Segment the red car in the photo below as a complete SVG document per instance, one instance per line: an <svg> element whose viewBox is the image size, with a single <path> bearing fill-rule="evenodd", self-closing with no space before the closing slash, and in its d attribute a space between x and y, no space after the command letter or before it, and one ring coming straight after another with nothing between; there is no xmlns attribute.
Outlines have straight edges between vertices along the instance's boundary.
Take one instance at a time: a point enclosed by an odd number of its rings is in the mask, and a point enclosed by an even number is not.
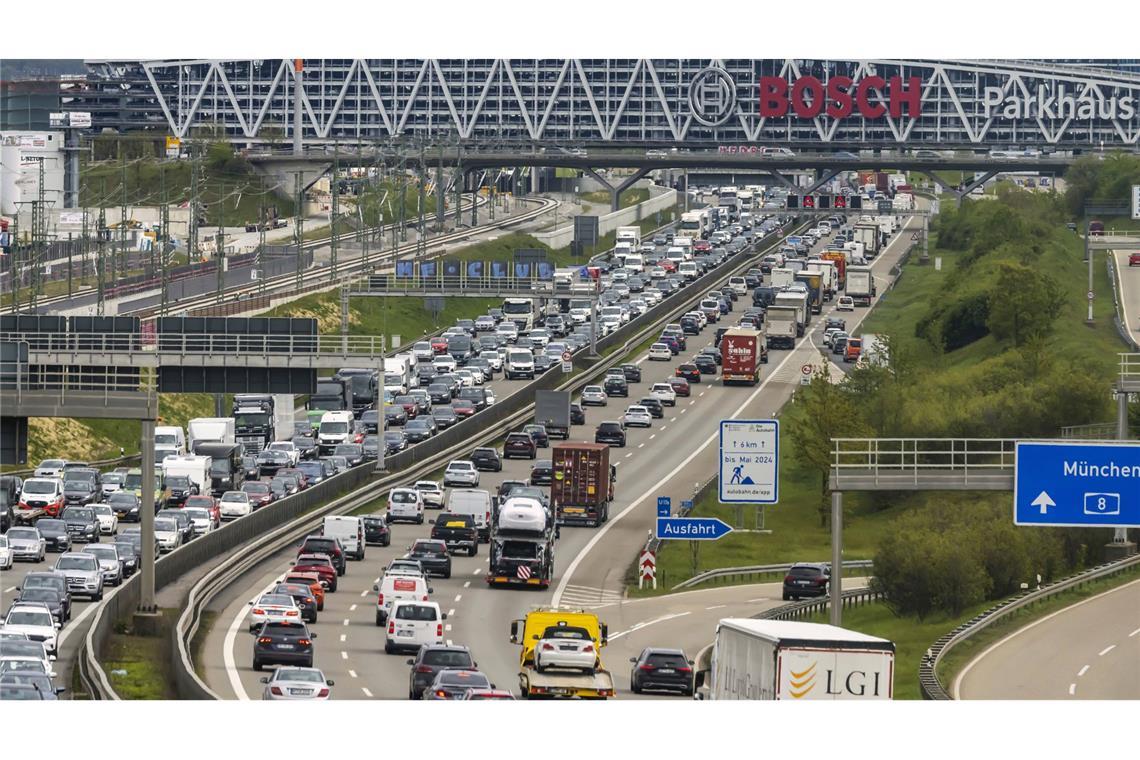
<svg viewBox="0 0 1140 760"><path fill-rule="evenodd" d="M697 383L701 382L701 372L695 363L686 363L678 366L675 372L676 378L682 378L690 383ZM678 391L678 395L688 395L688 393L682 394Z"/></svg>
<svg viewBox="0 0 1140 760"><path fill-rule="evenodd" d="M711 242L707 240L698 240L693 242L692 247L695 252L708 252L712 250Z"/></svg>
<svg viewBox="0 0 1140 760"><path fill-rule="evenodd" d="M418 416L419 405L415 397L409 396L399 396L394 399L393 405L401 406L409 420L414 419Z"/></svg>
<svg viewBox="0 0 1140 760"><path fill-rule="evenodd" d="M1140 252L1134 252L1129 255L1129 266L1136 266L1140 265Z"/></svg>
<svg viewBox="0 0 1140 760"><path fill-rule="evenodd" d="M685 378L679 377L673 377L668 380L674 391L677 396L687 397L691 396L691 391L689 382Z"/></svg>
<svg viewBox="0 0 1140 760"><path fill-rule="evenodd" d="M298 557L289 573L316 573L322 585L326 587L330 592L336 592L338 584L337 580L338 576L337 571L330 558L323 554L303 554Z"/></svg>
<svg viewBox="0 0 1140 760"><path fill-rule="evenodd" d="M676 272L677 266L675 262L669 259L662 259L655 264L664 269L668 273L672 273Z"/></svg>
<svg viewBox="0 0 1140 760"><path fill-rule="evenodd" d="M431 348L435 354L443 354L447 352L447 342L446 338L439 336L431 338Z"/></svg>
<svg viewBox="0 0 1140 760"><path fill-rule="evenodd" d="M466 399L456 399L451 402L451 406L454 410L457 416L461 418L465 418L475 414L476 410L473 402Z"/></svg>
<svg viewBox="0 0 1140 760"><path fill-rule="evenodd" d="M188 497L184 507L204 508L208 511L215 527L219 527L221 520L220 509L214 497L209 495L196 495Z"/></svg>

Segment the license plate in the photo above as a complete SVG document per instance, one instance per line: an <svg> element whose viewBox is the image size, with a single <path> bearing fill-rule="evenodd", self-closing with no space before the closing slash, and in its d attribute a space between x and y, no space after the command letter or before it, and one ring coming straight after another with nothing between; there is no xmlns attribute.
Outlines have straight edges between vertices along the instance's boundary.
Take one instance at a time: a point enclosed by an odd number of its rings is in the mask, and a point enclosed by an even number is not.
<svg viewBox="0 0 1140 760"><path fill-rule="evenodd" d="M668 668L662 668L658 670L659 675L660 674L672 674L675 672L674 669Z"/></svg>
<svg viewBox="0 0 1140 760"><path fill-rule="evenodd" d="M561 646L560 649L561 651L576 652L577 648L573 646Z"/></svg>
<svg viewBox="0 0 1140 760"><path fill-rule="evenodd" d="M290 650L295 649L295 644L277 644L276 647L283 650Z"/></svg>
<svg viewBox="0 0 1140 760"><path fill-rule="evenodd" d="M800 586L805 586L810 585L808 581L797 581L796 584Z"/></svg>
<svg viewBox="0 0 1140 760"><path fill-rule="evenodd" d="M397 632L397 635L403 637L409 637L413 636L414 631L406 631L402 630Z"/></svg>
<svg viewBox="0 0 1140 760"><path fill-rule="evenodd" d="M567 507L562 510L566 513L571 514L581 514L585 512L584 508Z"/></svg>
<svg viewBox="0 0 1140 760"><path fill-rule="evenodd" d="M312 694L312 689L291 689L290 692L292 695L301 696L307 696Z"/></svg>

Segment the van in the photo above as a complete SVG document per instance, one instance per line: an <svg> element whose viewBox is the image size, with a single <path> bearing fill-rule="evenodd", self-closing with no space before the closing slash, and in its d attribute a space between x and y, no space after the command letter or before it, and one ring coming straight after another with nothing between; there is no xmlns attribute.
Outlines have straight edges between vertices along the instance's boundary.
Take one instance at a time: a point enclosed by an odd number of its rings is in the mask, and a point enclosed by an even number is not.
<svg viewBox="0 0 1140 760"><path fill-rule="evenodd" d="M631 254L626 256L624 264L625 268L634 273L640 273L644 271L645 261L643 256L639 254Z"/></svg>
<svg viewBox="0 0 1140 760"><path fill-rule="evenodd" d="M187 453L185 431L179 426L156 426L154 436L156 464L160 464L168 456L175 456Z"/></svg>
<svg viewBox="0 0 1140 760"><path fill-rule="evenodd" d="M448 616L440 610L438 603L422 601L402 601L394 604L389 614L388 625L385 637L385 652L390 654L402 650L418 651L422 646L431 646L443 643L443 622Z"/></svg>
<svg viewBox="0 0 1140 760"><path fill-rule="evenodd" d="M507 352L504 364L504 375L506 379L511 380L520 377L530 379L534 379L534 359L532 351L517 349L512 349Z"/></svg>
<svg viewBox="0 0 1140 760"><path fill-rule="evenodd" d="M350 411L329 411L322 416L318 430L318 442L321 455L331 454L337 445L344 443L351 443L352 429L354 425L354 414Z"/></svg>
<svg viewBox="0 0 1140 760"><path fill-rule="evenodd" d="M678 273L687 280L690 281L697 279L699 276L698 268L695 262L691 261L682 261L678 267Z"/></svg>
<svg viewBox="0 0 1140 760"><path fill-rule="evenodd" d="M739 296L743 296L747 294L748 290L746 279L742 276L733 276L728 279L728 287Z"/></svg>
<svg viewBox="0 0 1140 760"><path fill-rule="evenodd" d="M480 541L489 543L492 512L492 504L490 494L487 490L471 489L451 489L448 494L446 506L446 512L469 515L474 518L478 532Z"/></svg>
<svg viewBox="0 0 1140 760"><path fill-rule="evenodd" d="M322 528L322 536L338 538L343 546L346 554L355 560L363 560L365 556L365 548L364 527L361 518L350 516L325 516Z"/></svg>
<svg viewBox="0 0 1140 760"><path fill-rule="evenodd" d="M393 605L398 602L411 601L427 602L430 594L433 590L422 575L417 575L398 573L391 573L383 576L378 583L373 585L373 590L377 592L376 605L376 625L381 626L385 624Z"/></svg>

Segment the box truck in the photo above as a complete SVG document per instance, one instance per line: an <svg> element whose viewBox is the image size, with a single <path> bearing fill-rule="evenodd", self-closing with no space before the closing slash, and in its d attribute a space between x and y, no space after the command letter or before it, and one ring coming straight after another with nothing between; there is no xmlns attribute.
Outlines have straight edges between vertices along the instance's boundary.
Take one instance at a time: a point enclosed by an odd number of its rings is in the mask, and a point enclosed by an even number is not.
<svg viewBox="0 0 1140 760"><path fill-rule="evenodd" d="M784 291L777 294L774 305L789 307L795 309L797 328L797 335L802 337L811 319L811 309L809 303L809 294L801 291Z"/></svg>
<svg viewBox="0 0 1140 760"><path fill-rule="evenodd" d="M856 306L870 306L876 291L872 270L867 266L852 266L848 268L847 276L846 295L852 298Z"/></svg>
<svg viewBox="0 0 1140 760"><path fill-rule="evenodd" d="M641 244L641 231L639 226L621 226L616 229L615 238L615 244L627 244L631 250L637 250Z"/></svg>
<svg viewBox="0 0 1140 760"><path fill-rule="evenodd" d="M768 307L766 314L767 346L770 349L780 348L785 349L790 349L794 348L798 332L797 313L794 307L781 306L777 304Z"/></svg>
<svg viewBox="0 0 1140 760"><path fill-rule="evenodd" d="M729 618L718 621L709 670L697 673L696 688L707 687L710 700L885 700L893 698L894 643L888 640L826 624L741 618Z"/></svg>
<svg viewBox="0 0 1140 760"><path fill-rule="evenodd" d="M236 442L235 431L235 422L233 418L198 418L190 420L187 425L189 450L193 453L198 453L197 449L203 443L223 443L232 444Z"/></svg>
<svg viewBox="0 0 1140 760"><path fill-rule="evenodd" d="M759 330L733 327L727 330L722 337L720 345L722 360L722 381L725 386L738 383L755 385L759 382L761 373L760 364L767 361L767 351L764 345L764 337Z"/></svg>
<svg viewBox="0 0 1140 760"><path fill-rule="evenodd" d="M822 312L823 296L823 276L819 269L810 267L798 272L795 276L795 281L805 284L808 289L808 304L812 314L818 314Z"/></svg>
<svg viewBox="0 0 1140 760"><path fill-rule="evenodd" d="M771 269L770 280L770 286L778 289L791 285L795 278L795 271L787 267L777 267Z"/></svg>
<svg viewBox="0 0 1140 760"><path fill-rule="evenodd" d="M613 499L616 476L609 458L610 447L605 444L576 442L560 444L552 448L553 474L551 489L551 505L559 524L582 524L595 527L607 521L609 506Z"/></svg>
<svg viewBox="0 0 1140 760"><path fill-rule="evenodd" d="M535 394L535 422L545 426L548 436L552 438L568 439L570 431L570 393L562 391L553 391L537 390Z"/></svg>

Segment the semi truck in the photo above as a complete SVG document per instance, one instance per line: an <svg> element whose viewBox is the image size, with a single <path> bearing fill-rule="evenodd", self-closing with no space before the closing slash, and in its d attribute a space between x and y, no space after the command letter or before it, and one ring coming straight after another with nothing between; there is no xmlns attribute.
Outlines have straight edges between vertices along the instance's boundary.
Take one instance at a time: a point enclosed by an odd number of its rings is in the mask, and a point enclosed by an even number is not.
<svg viewBox="0 0 1140 760"><path fill-rule="evenodd" d="M520 332L527 332L535 327L536 314L535 301L530 298L505 298L502 307L504 319L515 323Z"/></svg>
<svg viewBox="0 0 1140 760"><path fill-rule="evenodd" d="M540 390L535 392L535 422L545 426L548 436L552 438L568 439L570 431L570 393L562 391L548 391Z"/></svg>
<svg viewBox="0 0 1140 760"><path fill-rule="evenodd" d="M489 567L485 579L489 586L516 586L548 588L553 578L555 529L555 521L539 501L535 499L515 497L500 505L494 517L494 526L490 539Z"/></svg>
<svg viewBox="0 0 1140 760"><path fill-rule="evenodd" d="M310 396L306 406L310 411L352 411L352 389L350 384L340 377L317 378L316 392Z"/></svg>
<svg viewBox="0 0 1140 760"><path fill-rule="evenodd" d="M811 320L811 308L809 302L809 294L801 291L784 291L777 294L775 301L775 306L786 306L794 309L796 314L797 336L802 337Z"/></svg>
<svg viewBox="0 0 1140 760"><path fill-rule="evenodd" d="M765 318L767 333L766 341L768 349L793 349L798 333L797 310L793 307L774 305L768 307Z"/></svg>
<svg viewBox="0 0 1140 760"><path fill-rule="evenodd" d="M872 270L867 266L850 266L847 275L846 295L852 298L856 306L870 306L876 292Z"/></svg>
<svg viewBox="0 0 1140 760"><path fill-rule="evenodd" d="M809 267L799 272L795 276L795 281L800 282L806 285L808 289L808 304L812 314L821 314L822 308L824 298L823 283L823 276L819 269Z"/></svg>
<svg viewBox="0 0 1140 760"><path fill-rule="evenodd" d="M843 252L836 251L827 251L822 254L821 258L834 264L836 277L834 288L834 292L838 292L844 289L846 284L846 273L847 259Z"/></svg>
<svg viewBox="0 0 1140 760"><path fill-rule="evenodd" d="M189 420L187 424L189 449L191 453L197 453L201 444L216 443L234 444L236 440L235 419L227 417L225 418L198 418Z"/></svg>
<svg viewBox="0 0 1140 760"><path fill-rule="evenodd" d="M614 696L613 676L603 666L600 652L608 642L608 629L593 612L563 607L535 607L524 618L511 621L510 642L521 646L519 678L520 695L524 698L547 697L602 699ZM574 654L586 653L588 646L596 656L592 664L574 668L562 667L556 655L552 666L541 663L543 647L573 648Z"/></svg>
<svg viewBox="0 0 1140 760"><path fill-rule="evenodd" d="M615 467L611 465L609 456L610 448L607 444L577 442L560 444L554 447L552 452L553 474L551 489L551 506L558 524L584 524L595 528L608 520L610 505L614 498L616 481Z"/></svg>
<svg viewBox="0 0 1140 760"><path fill-rule="evenodd" d="M684 236L694 239L703 239L705 223L701 211L690 211L682 214L681 221L679 227L679 233Z"/></svg>
<svg viewBox="0 0 1140 760"><path fill-rule="evenodd" d="M733 327L728 329L721 338L720 348L722 359L722 381L725 386L736 384L756 385L760 381L761 371L760 365L767 362L767 350L763 335L759 330Z"/></svg>
<svg viewBox="0 0 1140 760"><path fill-rule="evenodd" d="M377 370L367 368L340 368L334 376L349 383L352 393L351 410L357 418L366 410L371 408L376 398L375 393L377 385ZM415 373L410 370L409 388L416 387L410 383L416 378Z"/></svg>
<svg viewBox="0 0 1140 760"><path fill-rule="evenodd" d="M708 698L714 700L884 700L893 698L894 643L888 640L826 624L741 618L719 620L711 652L710 668L696 675L696 687L708 689Z"/></svg>

